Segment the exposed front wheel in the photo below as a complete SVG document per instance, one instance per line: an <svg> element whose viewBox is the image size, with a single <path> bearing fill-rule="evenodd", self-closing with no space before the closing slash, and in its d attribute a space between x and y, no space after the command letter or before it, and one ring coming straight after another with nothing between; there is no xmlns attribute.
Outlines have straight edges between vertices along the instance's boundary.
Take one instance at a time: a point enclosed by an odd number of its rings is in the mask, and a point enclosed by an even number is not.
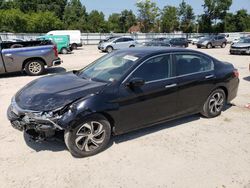
<svg viewBox="0 0 250 188"><path fill-rule="evenodd" d="M83 121L78 123L72 130L69 130L65 131L64 139L67 147L73 156L78 157L86 157L94 155L104 150L107 146L109 142L111 134L111 128L110 124L106 118L100 115L94 115L89 117Z"/></svg>
<svg viewBox="0 0 250 188"><path fill-rule="evenodd" d="M209 49L211 49L212 48L212 44L210 43L208 43L206 47Z"/></svg>
<svg viewBox="0 0 250 188"><path fill-rule="evenodd" d="M45 70L44 63L43 61L36 59L32 60L31 60L26 63L24 68L26 73L31 76L37 76L43 74Z"/></svg>
<svg viewBox="0 0 250 188"><path fill-rule="evenodd" d="M226 97L225 92L221 89L216 89L216 90L212 92L212 93L208 98L203 107L201 114L206 117L208 118L212 118L217 116L221 114L221 112L223 109L226 103Z"/></svg>
<svg viewBox="0 0 250 188"><path fill-rule="evenodd" d="M109 48L108 46L106 50L109 54L110 53L113 51L113 47L109 46Z"/></svg>

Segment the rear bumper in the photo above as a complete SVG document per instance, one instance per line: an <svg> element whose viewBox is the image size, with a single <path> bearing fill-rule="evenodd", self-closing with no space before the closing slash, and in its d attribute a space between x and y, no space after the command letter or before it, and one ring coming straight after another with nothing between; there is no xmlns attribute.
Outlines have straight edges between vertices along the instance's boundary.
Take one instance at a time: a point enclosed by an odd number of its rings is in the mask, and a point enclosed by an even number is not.
<svg viewBox="0 0 250 188"><path fill-rule="evenodd" d="M52 62L52 66L57 66L62 64L64 62L59 58L57 59Z"/></svg>
<svg viewBox="0 0 250 188"><path fill-rule="evenodd" d="M236 79L231 80L229 84L231 86L229 87L228 88L228 96L227 100L228 104L230 102L235 98L236 98L238 92L239 82L240 82L238 78L234 78Z"/></svg>

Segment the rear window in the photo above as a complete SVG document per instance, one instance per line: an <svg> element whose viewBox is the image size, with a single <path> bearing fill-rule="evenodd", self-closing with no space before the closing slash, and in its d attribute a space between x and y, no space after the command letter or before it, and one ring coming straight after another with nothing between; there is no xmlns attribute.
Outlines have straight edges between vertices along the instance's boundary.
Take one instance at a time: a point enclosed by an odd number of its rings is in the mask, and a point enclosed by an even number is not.
<svg viewBox="0 0 250 188"><path fill-rule="evenodd" d="M177 74L178 76L190 74L202 72L210 71L214 69L214 64L212 60L210 58L196 54L176 54L175 56L177 64Z"/></svg>

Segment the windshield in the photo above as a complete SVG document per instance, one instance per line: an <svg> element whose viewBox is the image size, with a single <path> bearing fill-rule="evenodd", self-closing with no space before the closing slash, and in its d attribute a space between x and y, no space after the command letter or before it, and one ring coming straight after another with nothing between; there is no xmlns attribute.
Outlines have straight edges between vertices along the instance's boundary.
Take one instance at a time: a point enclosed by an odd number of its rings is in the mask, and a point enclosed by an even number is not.
<svg viewBox="0 0 250 188"><path fill-rule="evenodd" d="M80 71L78 75L83 78L99 81L106 82L114 82L119 80L139 59L139 57L135 56L131 51L131 54L127 52L115 52L117 53L112 53L104 56L97 60L96 61Z"/></svg>
<svg viewBox="0 0 250 188"><path fill-rule="evenodd" d="M250 38L241 38L239 42L242 43L250 43Z"/></svg>
<svg viewBox="0 0 250 188"><path fill-rule="evenodd" d="M200 40L211 40L213 38L209 37L204 37L200 38Z"/></svg>

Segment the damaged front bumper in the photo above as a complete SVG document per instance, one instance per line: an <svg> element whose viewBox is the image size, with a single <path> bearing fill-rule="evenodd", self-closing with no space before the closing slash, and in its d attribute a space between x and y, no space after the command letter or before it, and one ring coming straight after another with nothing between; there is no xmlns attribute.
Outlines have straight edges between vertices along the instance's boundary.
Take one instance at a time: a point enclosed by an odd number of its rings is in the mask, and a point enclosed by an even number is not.
<svg viewBox="0 0 250 188"><path fill-rule="evenodd" d="M31 137L32 136L41 137L50 137L54 135L55 131L59 131L64 129L56 123L62 117L56 114L53 114L53 112L40 112L25 110L21 109L15 102L13 98L11 104L9 107L7 112L7 116L12 126L16 129L20 131L24 131L28 133L32 133Z"/></svg>

